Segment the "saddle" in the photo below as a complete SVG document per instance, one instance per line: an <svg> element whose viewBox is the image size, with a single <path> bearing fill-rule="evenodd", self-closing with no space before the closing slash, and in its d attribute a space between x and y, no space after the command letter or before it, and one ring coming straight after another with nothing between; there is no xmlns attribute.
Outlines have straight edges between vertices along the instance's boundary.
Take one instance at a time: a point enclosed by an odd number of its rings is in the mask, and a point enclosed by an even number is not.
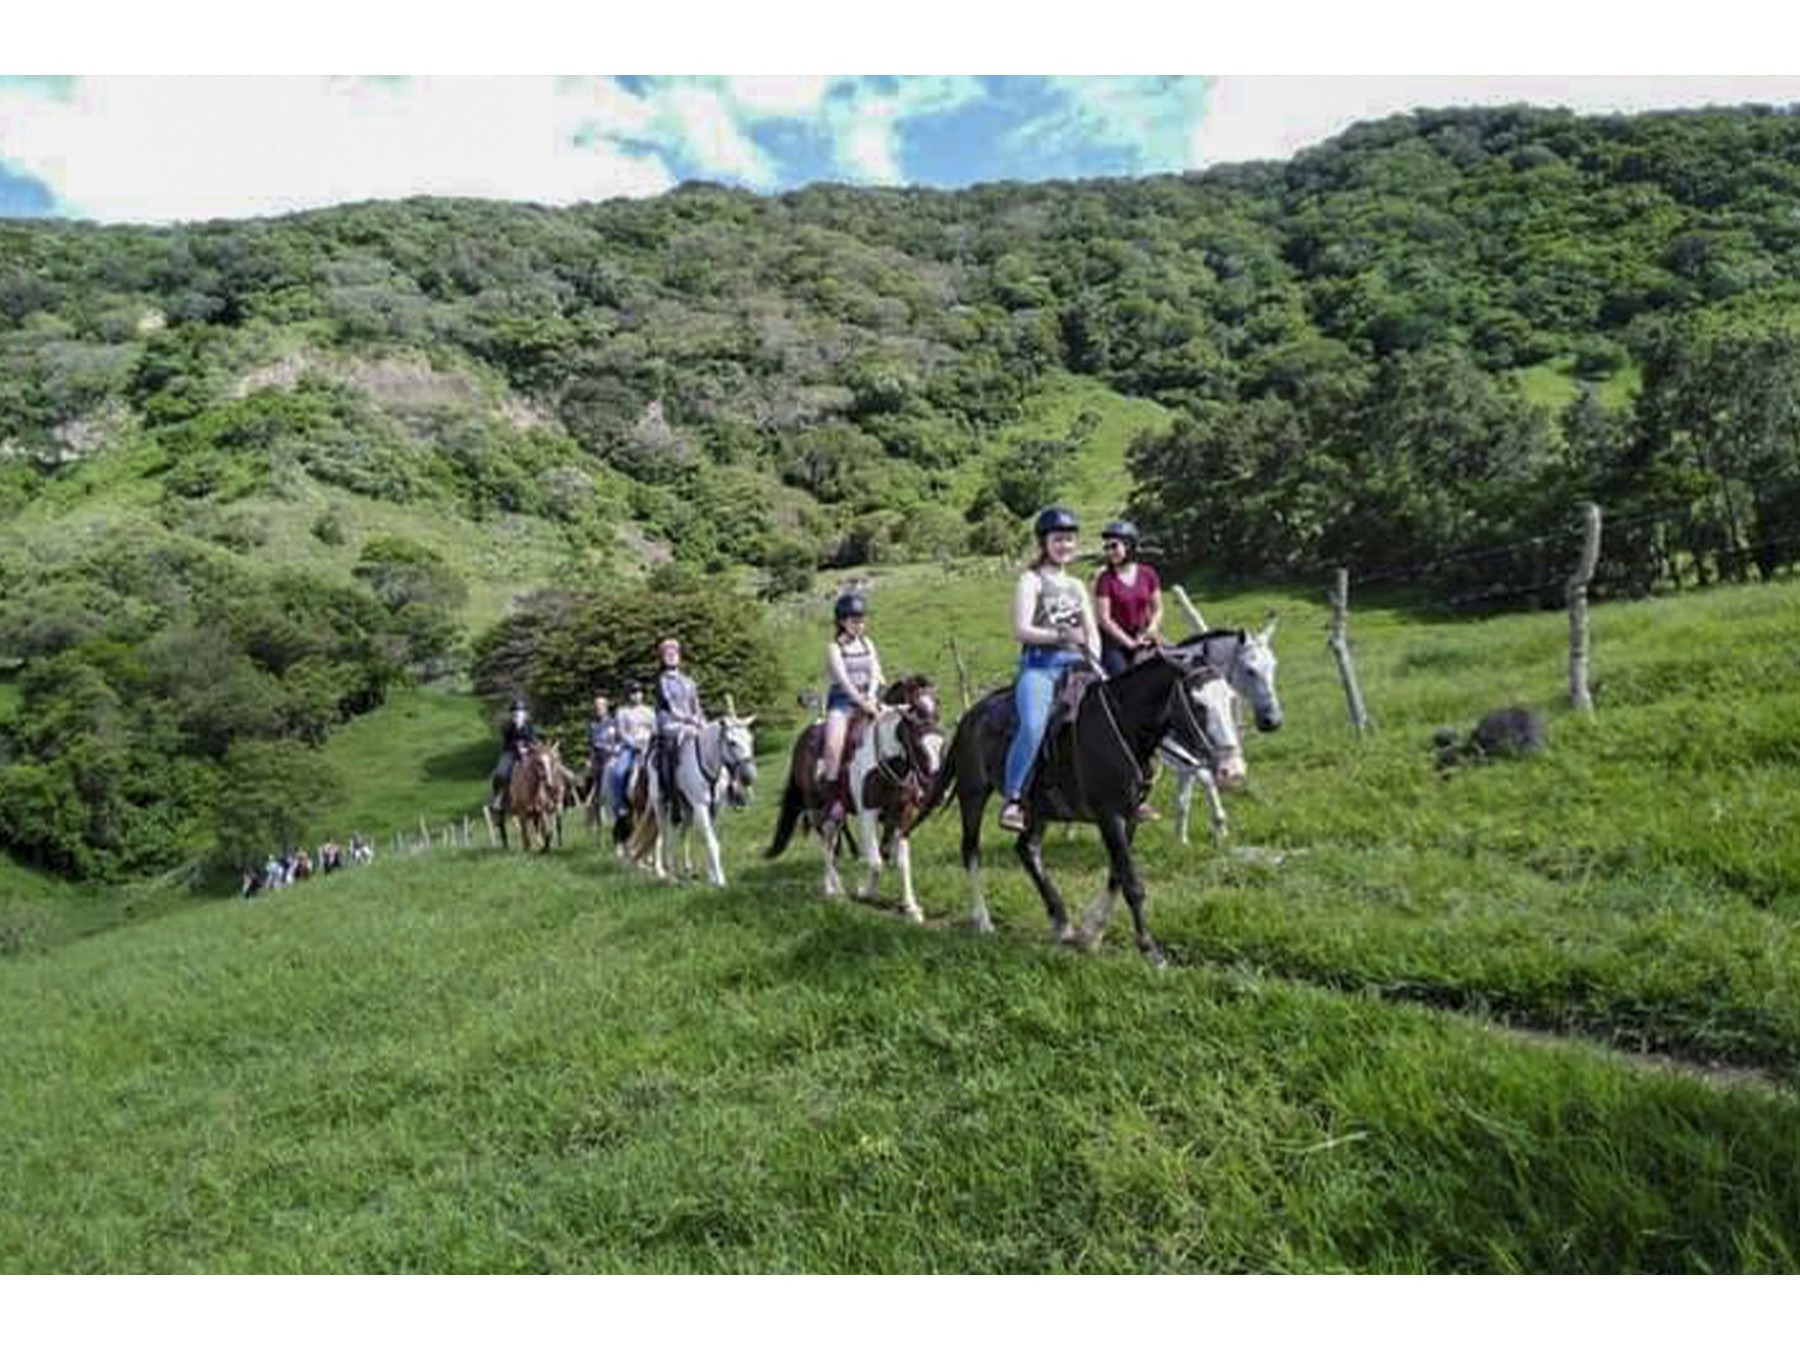
<svg viewBox="0 0 1800 1350"><path fill-rule="evenodd" d="M846 818L853 813L854 807L850 791L850 767L863 739L872 723L868 717L859 712L852 714L848 722L845 740L835 784L835 799L841 806ZM809 725L802 734L815 766L823 755L825 722L818 721ZM808 804L816 809L825 810L834 798L820 793L816 801Z"/></svg>
<svg viewBox="0 0 1800 1350"><path fill-rule="evenodd" d="M1072 741L1077 715L1081 705L1090 689L1105 678L1101 673L1084 666L1073 666L1067 670L1058 684L1046 730L1044 744L1049 746L1065 733Z"/></svg>

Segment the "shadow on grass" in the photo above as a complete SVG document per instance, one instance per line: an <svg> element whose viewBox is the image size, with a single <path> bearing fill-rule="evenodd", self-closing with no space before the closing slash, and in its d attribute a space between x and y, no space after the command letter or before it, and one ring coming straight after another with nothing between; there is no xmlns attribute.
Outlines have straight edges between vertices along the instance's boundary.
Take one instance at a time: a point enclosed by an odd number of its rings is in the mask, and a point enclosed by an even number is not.
<svg viewBox="0 0 1800 1350"><path fill-rule="evenodd" d="M453 782L487 781L499 756L498 749L483 741L470 743L427 756L422 762L425 778L428 782Z"/></svg>

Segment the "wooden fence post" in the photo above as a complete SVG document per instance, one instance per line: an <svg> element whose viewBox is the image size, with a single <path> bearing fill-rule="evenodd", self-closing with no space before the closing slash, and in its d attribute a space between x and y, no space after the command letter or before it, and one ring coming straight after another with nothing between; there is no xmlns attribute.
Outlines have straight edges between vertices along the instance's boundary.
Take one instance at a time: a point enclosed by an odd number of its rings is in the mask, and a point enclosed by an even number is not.
<svg viewBox="0 0 1800 1350"><path fill-rule="evenodd" d="M1327 594L1333 610L1327 644L1335 659L1346 696L1350 723L1359 736L1368 730L1369 720L1361 689L1356 676L1347 636L1348 592L1348 571L1344 567L1335 570L1334 584Z"/></svg>
<svg viewBox="0 0 1800 1350"><path fill-rule="evenodd" d="M966 714L971 702L969 677L967 668L956 639L953 635L947 642L956 668L961 702L961 712Z"/></svg>
<svg viewBox="0 0 1800 1350"><path fill-rule="evenodd" d="M1171 593L1198 634L1202 634L1209 631L1203 617L1186 592L1184 587L1178 584L1169 588Z"/></svg>
<svg viewBox="0 0 1800 1350"><path fill-rule="evenodd" d="M1593 706L1589 683L1591 637L1589 625L1587 588L1597 565L1601 539L1601 508L1595 502L1583 503L1583 545L1577 565L1567 584L1570 630L1569 684L1571 706L1577 711L1592 717Z"/></svg>

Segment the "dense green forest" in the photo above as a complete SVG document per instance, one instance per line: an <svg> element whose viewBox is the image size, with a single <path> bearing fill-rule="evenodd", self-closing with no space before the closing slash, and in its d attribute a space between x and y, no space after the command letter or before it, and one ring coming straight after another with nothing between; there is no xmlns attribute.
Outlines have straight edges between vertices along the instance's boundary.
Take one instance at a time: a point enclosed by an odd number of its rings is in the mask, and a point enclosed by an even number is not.
<svg viewBox="0 0 1800 1350"><path fill-rule="evenodd" d="M631 609L809 589L817 568L1015 550L1027 516L1071 481L1093 418L1018 436L1027 402L1050 381L1077 378L1170 410L1132 446L1133 509L1165 555L1241 575L1307 577L1335 564L1467 595L1536 601L1562 573L1572 502L1596 497L1612 517L1601 586L1628 595L1674 581L1769 576L1800 554L1800 119L1763 107L1598 119L1520 108L1422 113L1363 125L1292 160L1173 177L925 191L818 187L775 198L693 183L660 198L555 209L442 200L356 205L277 219L145 229L52 222L0 223L0 676L0 843L19 857L74 875L116 877L259 847L329 795L310 748L399 680L435 678L478 657L490 683L564 667L520 645L572 614L594 628L594 594ZM509 580L556 583L520 611L543 620L470 633L472 588L505 610ZM753 604L723 659L769 669ZM574 683L545 691L552 716L574 714ZM610 647L591 670L612 672L633 657Z"/></svg>

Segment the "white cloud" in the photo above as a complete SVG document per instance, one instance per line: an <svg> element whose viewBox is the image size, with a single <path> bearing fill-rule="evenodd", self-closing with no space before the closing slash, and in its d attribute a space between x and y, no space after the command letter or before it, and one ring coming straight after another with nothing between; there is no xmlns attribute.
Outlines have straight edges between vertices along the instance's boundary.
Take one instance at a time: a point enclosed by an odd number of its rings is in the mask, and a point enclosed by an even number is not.
<svg viewBox="0 0 1800 1350"><path fill-rule="evenodd" d="M727 77L726 86L734 102L747 115L757 118L806 118L817 114L833 81L839 77L824 75L756 75Z"/></svg>
<svg viewBox="0 0 1800 1350"><path fill-rule="evenodd" d="M641 108L610 82L570 82L534 77L439 77L393 82L305 77L83 77L67 100L51 100L23 90L0 89L0 157L46 183L73 211L101 220L153 222L280 213L350 200L432 194L566 203L577 200L654 194L672 186L673 178L658 155L629 151L608 136L633 133L647 123ZM584 124L601 126L602 134L577 145L576 133Z"/></svg>
<svg viewBox="0 0 1800 1350"><path fill-rule="evenodd" d="M1099 77L1051 77L1046 83L1065 98L1067 106L1032 120L1011 133L1013 142L1021 147L1073 151L1101 146L1131 148L1146 170L1170 171L1190 167L1193 135L1202 113L1204 86L1199 76L1103 76Z"/></svg>
<svg viewBox="0 0 1800 1350"><path fill-rule="evenodd" d="M764 189L775 184L777 175L774 163L758 148L738 122L737 112L716 89L684 83L657 90L650 100L664 111L655 129L666 129L679 148L706 175L731 179Z"/></svg>
<svg viewBox="0 0 1800 1350"><path fill-rule="evenodd" d="M1792 76L1341 76L1207 76L1202 120L1191 134L1189 161L1194 166L1258 159L1282 159L1344 131L1354 122L1427 108L1518 103L1567 108L1579 113L1636 112L1713 104L1769 103L1779 105L1800 101L1800 77Z"/></svg>

